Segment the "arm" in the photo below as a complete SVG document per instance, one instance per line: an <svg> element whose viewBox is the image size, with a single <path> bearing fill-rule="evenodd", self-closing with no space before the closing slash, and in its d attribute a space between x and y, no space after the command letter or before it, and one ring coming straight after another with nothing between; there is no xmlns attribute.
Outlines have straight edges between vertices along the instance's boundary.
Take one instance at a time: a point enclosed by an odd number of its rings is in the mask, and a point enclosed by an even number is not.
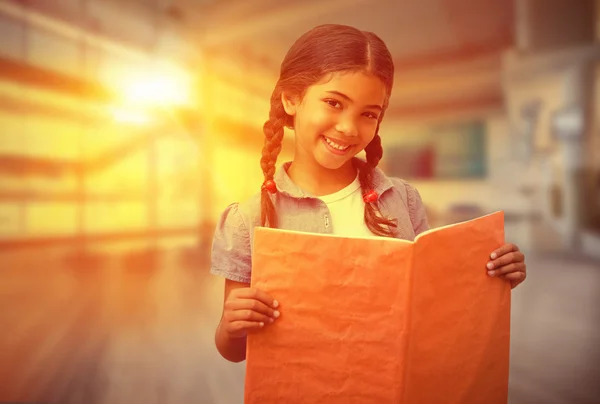
<svg viewBox="0 0 600 404"><path fill-rule="evenodd" d="M274 308L279 304L265 293L250 287L251 271L251 251L249 231L244 223L237 204L231 204L221 216L213 240L211 259L211 273L225 277L225 284L223 304L223 311L220 322L215 332L215 344L220 354L226 359L233 362L239 362L245 360L246 338L247 333L272 323L279 314Z"/></svg>
<svg viewBox="0 0 600 404"><path fill-rule="evenodd" d="M246 359L246 336L232 339L224 329L223 324L223 316L225 309L225 305L232 290L248 287L250 286L245 283L237 282L227 279L225 281L223 313L215 334L215 341L217 349L224 358L232 362L240 362Z"/></svg>
<svg viewBox="0 0 600 404"><path fill-rule="evenodd" d="M230 280L226 280L224 296L223 313L215 334L215 343L220 354L226 359L233 362L240 362L246 359L246 349L247 333L263 328L266 324L272 324L279 315L279 311L274 309L278 307L278 302L267 294L259 290L250 288L248 284Z"/></svg>

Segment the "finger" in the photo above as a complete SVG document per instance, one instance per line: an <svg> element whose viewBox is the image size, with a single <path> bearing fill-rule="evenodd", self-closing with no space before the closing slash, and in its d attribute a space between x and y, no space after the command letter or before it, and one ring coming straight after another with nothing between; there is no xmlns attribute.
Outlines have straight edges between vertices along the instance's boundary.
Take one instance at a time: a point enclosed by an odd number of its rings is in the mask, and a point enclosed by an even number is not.
<svg viewBox="0 0 600 404"><path fill-rule="evenodd" d="M488 271L489 276L497 276L504 275L509 273L518 272L525 272L525 267L524 263L520 262L516 262L518 263L513 263L497 268L494 270Z"/></svg>
<svg viewBox="0 0 600 404"><path fill-rule="evenodd" d="M275 319L266 315L252 310L247 309L245 310L238 310L232 311L227 313L226 320L230 323L241 321L261 322L267 324L272 323Z"/></svg>
<svg viewBox="0 0 600 404"><path fill-rule="evenodd" d="M236 322L229 323L226 328L226 332L230 334L235 334L239 333L243 331L247 331L259 329L264 327L264 322L244 321L234 321Z"/></svg>
<svg viewBox="0 0 600 404"><path fill-rule="evenodd" d="M499 257L495 260L488 262L486 266L488 270L492 270L509 264L511 263L524 262L524 255L520 252L511 252Z"/></svg>
<svg viewBox="0 0 600 404"><path fill-rule="evenodd" d="M512 282L517 281L521 282L526 278L526 274L522 272L514 272L505 275L501 277Z"/></svg>
<svg viewBox="0 0 600 404"><path fill-rule="evenodd" d="M505 244L490 254L490 259L495 259L510 252L514 252L519 251L519 247L514 244L512 244L508 243L510 244Z"/></svg>
<svg viewBox="0 0 600 404"><path fill-rule="evenodd" d="M249 299L253 299L258 300L267 305L273 308L277 308L280 304L268 294L258 289L254 288L241 288L236 290L236 296L239 298Z"/></svg>
<svg viewBox="0 0 600 404"><path fill-rule="evenodd" d="M526 273L520 272L516 272L518 273L513 273L502 276L502 278L506 279L506 280L510 281L511 287L511 289L513 289L520 284L525 281L526 277L527 277Z"/></svg>
<svg viewBox="0 0 600 404"><path fill-rule="evenodd" d="M269 306L258 300L250 299L233 299L225 302L225 308L231 310L251 310L263 314L272 318L276 318L279 317L279 311L273 309Z"/></svg>

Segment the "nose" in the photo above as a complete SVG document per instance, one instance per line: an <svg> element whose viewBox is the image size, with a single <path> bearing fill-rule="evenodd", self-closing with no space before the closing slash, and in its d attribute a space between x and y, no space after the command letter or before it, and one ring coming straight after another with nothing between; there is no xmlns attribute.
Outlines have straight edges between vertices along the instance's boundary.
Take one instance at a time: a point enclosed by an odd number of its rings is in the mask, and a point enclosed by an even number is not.
<svg viewBox="0 0 600 404"><path fill-rule="evenodd" d="M345 136L350 137L354 137L358 136L358 131L357 126L353 118L349 113L345 115L341 115L338 120L335 126L336 131L343 134Z"/></svg>

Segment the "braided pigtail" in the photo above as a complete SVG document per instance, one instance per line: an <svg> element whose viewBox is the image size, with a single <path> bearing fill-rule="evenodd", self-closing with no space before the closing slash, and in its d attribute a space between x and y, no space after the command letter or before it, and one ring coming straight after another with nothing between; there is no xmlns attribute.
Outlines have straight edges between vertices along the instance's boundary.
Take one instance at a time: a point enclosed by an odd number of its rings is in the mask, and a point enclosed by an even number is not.
<svg viewBox="0 0 600 404"><path fill-rule="evenodd" d="M372 179L374 171L383 155L380 136L376 133L375 136L365 149L366 155L366 163L359 169L359 178L363 194L372 191L374 186ZM393 229L397 227L396 221L384 218L379 213L376 200L372 202L365 202L364 219L367 226L374 234L381 236L394 237Z"/></svg>
<svg viewBox="0 0 600 404"><path fill-rule="evenodd" d="M260 163L264 175L265 185L270 181L270 187L263 185L261 192L261 226L276 228L278 224L276 211L269 193L274 193L276 190L273 180L276 169L276 165L277 159L282 147L282 141L284 134L284 128L287 116L283 107L281 99L281 91L276 87L271 98L271 105L269 118L263 126L263 131L265 135Z"/></svg>

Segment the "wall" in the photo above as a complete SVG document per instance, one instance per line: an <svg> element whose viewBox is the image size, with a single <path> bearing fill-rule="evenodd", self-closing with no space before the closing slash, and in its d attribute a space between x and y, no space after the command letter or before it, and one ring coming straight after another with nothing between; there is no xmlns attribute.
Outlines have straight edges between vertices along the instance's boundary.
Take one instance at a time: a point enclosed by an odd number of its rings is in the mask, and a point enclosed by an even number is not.
<svg viewBox="0 0 600 404"><path fill-rule="evenodd" d="M568 108L583 108L593 112L593 99L588 92L596 83L590 68L600 56L600 48L591 44L531 55L507 52L504 63L504 86L508 118L524 145L531 145L530 152L523 155L526 168L518 178L523 187L527 187L531 195L529 204L531 209L542 214L542 220L530 222L530 231L537 250L549 250L576 249L581 231L589 217L590 200L586 195L585 183L594 165L589 151L593 146L592 138L594 134L592 113L581 131L576 130L578 138L571 137L568 141L556 139L556 127L553 122L554 115ZM528 125L528 121L523 115L524 107L537 100L539 104L537 114L533 113L532 125Z"/></svg>
<svg viewBox="0 0 600 404"><path fill-rule="evenodd" d="M487 174L485 178L473 180L418 180L408 179L406 180L418 189L428 210L431 226L437 226L467 219L471 217L451 214L452 207L458 205L471 205L478 208L481 214L489 213L498 210L504 210L507 218L507 238L526 249L529 244L528 233L524 231L520 217L526 217L529 212L527 200L514 180L523 168L513 155L514 144L510 136L510 128L507 120L502 111L496 111L483 114L467 115L458 120L468 120L479 119L484 120L487 134L486 151ZM396 143L404 136L411 136L429 125L439 123L436 119L423 122L393 122L386 126L382 134L384 149ZM450 117L444 120L451 122Z"/></svg>

